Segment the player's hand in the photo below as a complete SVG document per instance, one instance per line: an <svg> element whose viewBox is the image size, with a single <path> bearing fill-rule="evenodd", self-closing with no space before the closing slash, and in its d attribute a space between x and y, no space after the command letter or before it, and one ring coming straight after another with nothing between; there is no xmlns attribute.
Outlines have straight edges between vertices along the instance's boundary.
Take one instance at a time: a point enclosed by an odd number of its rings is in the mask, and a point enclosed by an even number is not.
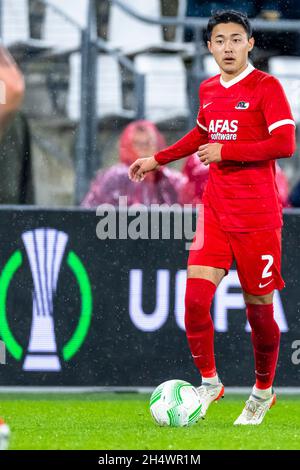
<svg viewBox="0 0 300 470"><path fill-rule="evenodd" d="M156 161L154 157L149 157L147 158L140 158L138 159L129 167L128 174L130 180L136 182L142 182L145 177L146 173L147 173L154 170L158 168L159 166L158 162Z"/></svg>
<svg viewBox="0 0 300 470"><path fill-rule="evenodd" d="M220 162L221 160L221 151L223 144L215 143L209 143L200 146L197 153L202 163L203 162L206 166L211 163Z"/></svg>

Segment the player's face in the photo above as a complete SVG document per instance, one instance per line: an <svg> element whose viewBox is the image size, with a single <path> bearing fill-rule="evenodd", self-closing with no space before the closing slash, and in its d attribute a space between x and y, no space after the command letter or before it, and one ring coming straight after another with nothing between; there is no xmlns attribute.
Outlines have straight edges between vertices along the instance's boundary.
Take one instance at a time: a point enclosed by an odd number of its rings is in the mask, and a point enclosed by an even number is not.
<svg viewBox="0 0 300 470"><path fill-rule="evenodd" d="M209 50L213 55L217 63L222 71L229 75L237 75L245 68L248 61L248 54L253 49L254 43L254 39L252 38L248 39L246 31L241 25L234 23L222 23L215 26L212 31L211 41L208 41L208 46Z"/></svg>

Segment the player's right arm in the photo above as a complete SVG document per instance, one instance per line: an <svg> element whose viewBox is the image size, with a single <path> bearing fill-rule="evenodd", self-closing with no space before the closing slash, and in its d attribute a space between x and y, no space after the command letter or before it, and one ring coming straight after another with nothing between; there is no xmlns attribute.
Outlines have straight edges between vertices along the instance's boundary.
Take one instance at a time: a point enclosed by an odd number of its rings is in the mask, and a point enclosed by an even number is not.
<svg viewBox="0 0 300 470"><path fill-rule="evenodd" d="M153 157L143 158L138 159L130 166L128 174L130 179L133 181L138 182L144 180L145 174L158 168L159 165L163 165L190 155L196 152L199 146L208 142L207 136L207 132L202 129L197 125L195 128L174 144L161 151L157 152Z"/></svg>
<svg viewBox="0 0 300 470"><path fill-rule="evenodd" d="M203 112L203 108L201 104L197 118L197 124L194 128L178 141L174 144L158 152L153 156L146 158L141 158L135 161L130 167L128 172L129 178L133 181L138 182L144 180L145 174L156 169L160 166L188 156L196 152L200 146L208 142L208 134ZM200 85L199 92L200 103L202 102L201 97L201 87Z"/></svg>
<svg viewBox="0 0 300 470"><path fill-rule="evenodd" d="M159 166L158 162L155 160L154 156L150 156L152 157L140 158L138 159L129 167L128 174L130 180L136 182L142 182L146 174L147 173L154 170L158 168Z"/></svg>

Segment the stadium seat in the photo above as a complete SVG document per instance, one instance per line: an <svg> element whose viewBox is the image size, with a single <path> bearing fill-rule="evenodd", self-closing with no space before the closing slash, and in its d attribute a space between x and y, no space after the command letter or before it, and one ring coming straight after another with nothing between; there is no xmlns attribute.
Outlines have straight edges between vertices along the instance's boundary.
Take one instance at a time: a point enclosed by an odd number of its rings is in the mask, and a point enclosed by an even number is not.
<svg viewBox="0 0 300 470"><path fill-rule="evenodd" d="M69 18L82 28L84 28L87 24L87 16L88 0L76 0L76 7L74 7L74 0L48 0L47 3L58 9L61 13L52 8L48 5L46 9L42 35L42 38L49 47L53 48L55 52L60 53L77 50L81 43L81 32L76 26L68 21L65 17Z"/></svg>
<svg viewBox="0 0 300 470"><path fill-rule="evenodd" d="M178 55L162 54L141 54L135 57L134 62L137 72L145 75L145 118L157 122L163 121L180 117L188 117L186 82L186 71L183 62Z"/></svg>
<svg viewBox="0 0 300 470"><path fill-rule="evenodd" d="M162 26L154 24L148 24L133 17L124 12L118 5L111 4L109 16L108 29L108 40L111 46L120 49L124 53L130 55L150 50L161 51L187 51L194 50L194 46L190 44L185 44L181 42L164 41L163 37ZM122 2L142 15L153 18L161 18L160 4L160 0L124 0Z"/></svg>
<svg viewBox="0 0 300 470"><path fill-rule="evenodd" d="M81 43L81 31L66 19L69 18L83 29L87 23L87 14L88 0L77 0L75 9L73 0L47 0L43 25L41 39L33 39L30 37L29 14L28 0L2 0L1 28L2 34L2 41L4 45L10 48L17 49L40 50L51 49L56 53L62 53L78 49Z"/></svg>
<svg viewBox="0 0 300 470"><path fill-rule="evenodd" d="M218 74L220 74L220 70L213 56L211 54L209 55L204 56L203 60L203 64L204 70L208 75L209 76L214 76Z"/></svg>
<svg viewBox="0 0 300 470"><path fill-rule="evenodd" d="M97 114L98 118L102 118L110 116L117 116L127 118L134 118L133 111L123 109L122 102L122 87L121 74L118 62L113 57L103 54L98 55L97 70ZM72 120L77 122L80 118L80 87L81 65L81 54L76 52L71 54L69 59L70 71L70 75L67 102L67 115Z"/></svg>
<svg viewBox="0 0 300 470"><path fill-rule="evenodd" d="M296 57L280 56L269 58L269 72L273 75L277 77L281 83L284 89L291 106L292 112L296 123L300 123L300 58Z"/></svg>
<svg viewBox="0 0 300 470"><path fill-rule="evenodd" d="M300 57L280 56L276 56L270 58L268 62L269 68L269 72L274 75L288 75L286 76L295 75L300 75Z"/></svg>
<svg viewBox="0 0 300 470"><path fill-rule="evenodd" d="M19 0L15 1L9 0L2 0L1 5L1 35L2 43L7 47L11 47L15 45L15 44L24 43L28 41L30 37L29 19L28 0Z"/></svg>
<svg viewBox="0 0 300 470"><path fill-rule="evenodd" d="M292 113L296 123L299 124L300 122L300 74L298 77L294 77L282 76L278 75L277 77L281 83L283 87L291 107Z"/></svg>
<svg viewBox="0 0 300 470"><path fill-rule="evenodd" d="M268 62L270 74L276 76L281 83L283 87L291 107L292 113L296 123L297 124L296 131L299 137L300 111L300 57L279 56L275 56L270 58ZM299 158L286 159L280 160L280 165L284 170L291 184L298 180L300 175L300 162Z"/></svg>

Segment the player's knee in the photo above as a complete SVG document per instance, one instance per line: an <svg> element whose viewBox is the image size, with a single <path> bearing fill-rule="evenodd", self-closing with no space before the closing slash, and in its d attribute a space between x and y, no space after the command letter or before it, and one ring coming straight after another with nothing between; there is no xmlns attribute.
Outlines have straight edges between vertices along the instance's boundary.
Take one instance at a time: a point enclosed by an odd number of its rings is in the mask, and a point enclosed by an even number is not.
<svg viewBox="0 0 300 470"><path fill-rule="evenodd" d="M187 284L185 296L185 303L186 311L199 315L202 312L209 310L212 302L213 293L208 293L205 288L205 284L206 280L199 279L195 280L188 279ZM196 281L197 283L196 290L194 283L191 281Z"/></svg>
<svg viewBox="0 0 300 470"><path fill-rule="evenodd" d="M192 278L196 278L206 280L211 282L217 286L218 286L222 279L226 273L227 272L223 269L216 268L208 266L196 265L189 265L187 269L187 275L188 279Z"/></svg>
<svg viewBox="0 0 300 470"><path fill-rule="evenodd" d="M252 340L255 346L260 349L261 352L268 352L273 351L277 344L280 338L280 330L276 321L274 317L274 312L273 305L262 305L247 304L247 317L252 330L253 336Z"/></svg>
<svg viewBox="0 0 300 470"><path fill-rule="evenodd" d="M187 289L185 297L185 305L186 311L197 314L201 313L201 312L209 310L211 303L211 301L200 294L196 296L190 295L188 289Z"/></svg>
<svg viewBox="0 0 300 470"><path fill-rule="evenodd" d="M261 305L265 305L270 304L274 301L273 300L274 291L268 294L264 295L255 295L249 294L244 291L243 293L244 299L246 304Z"/></svg>

